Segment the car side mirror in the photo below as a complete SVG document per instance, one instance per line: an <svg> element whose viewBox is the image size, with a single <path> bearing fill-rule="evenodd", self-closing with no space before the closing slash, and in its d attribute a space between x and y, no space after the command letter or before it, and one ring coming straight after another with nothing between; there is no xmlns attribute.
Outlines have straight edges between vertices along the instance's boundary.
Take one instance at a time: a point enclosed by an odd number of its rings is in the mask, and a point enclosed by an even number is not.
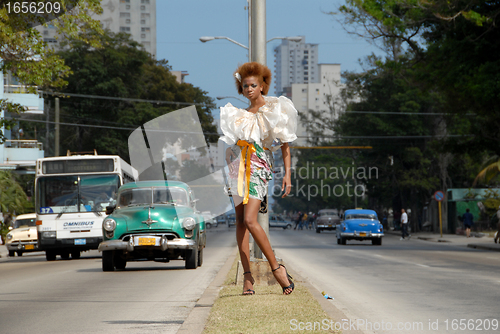
<svg viewBox="0 0 500 334"><path fill-rule="evenodd" d="M107 206L106 209L106 215L108 215L112 214L116 207L116 205L112 205L114 206Z"/></svg>

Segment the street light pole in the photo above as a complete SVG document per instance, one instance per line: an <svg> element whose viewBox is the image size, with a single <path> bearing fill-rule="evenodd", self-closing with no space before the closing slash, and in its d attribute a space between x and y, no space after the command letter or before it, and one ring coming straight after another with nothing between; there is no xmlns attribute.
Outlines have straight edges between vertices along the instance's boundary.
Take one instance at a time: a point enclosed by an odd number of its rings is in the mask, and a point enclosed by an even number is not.
<svg viewBox="0 0 500 334"><path fill-rule="evenodd" d="M266 65L267 62L266 57L266 0L251 0L251 7L251 42L252 56L251 60L257 62L261 64Z"/></svg>
<svg viewBox="0 0 500 334"><path fill-rule="evenodd" d="M247 103L248 105L248 101L246 101L238 97L234 96L219 96L215 98L218 100L220 100L228 98L233 98L238 100L244 103Z"/></svg>

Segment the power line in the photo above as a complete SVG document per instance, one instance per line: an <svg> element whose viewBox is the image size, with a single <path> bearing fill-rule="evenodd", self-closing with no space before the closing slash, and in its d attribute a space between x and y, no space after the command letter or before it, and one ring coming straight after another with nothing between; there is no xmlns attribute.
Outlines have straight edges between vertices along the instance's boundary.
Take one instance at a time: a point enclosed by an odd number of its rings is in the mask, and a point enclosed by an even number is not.
<svg viewBox="0 0 500 334"><path fill-rule="evenodd" d="M72 97L82 97L98 99L113 100L125 101L132 102L144 102L160 104L186 105L206 106L206 103L177 102L173 101L153 100L139 99L134 98L116 97L105 96L91 95L84 94L66 93L62 93L46 91L39 91L39 92L50 95L58 96L62 95Z"/></svg>
<svg viewBox="0 0 500 334"><path fill-rule="evenodd" d="M476 114L470 113L461 115L449 113L424 113L402 112L395 112L373 111L345 111L345 113L358 114L377 114L398 115L406 115L427 116L477 116Z"/></svg>

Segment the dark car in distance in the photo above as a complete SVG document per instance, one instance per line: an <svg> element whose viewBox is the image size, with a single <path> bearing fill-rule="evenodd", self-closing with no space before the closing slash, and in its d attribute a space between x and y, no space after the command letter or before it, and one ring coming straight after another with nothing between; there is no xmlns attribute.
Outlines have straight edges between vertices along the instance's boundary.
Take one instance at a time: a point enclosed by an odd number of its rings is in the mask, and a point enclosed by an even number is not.
<svg viewBox="0 0 500 334"><path fill-rule="evenodd" d="M339 215L339 211L336 209L323 209L318 212L318 215L315 224L316 233L319 233L324 230L336 230L336 226L339 224L341 220Z"/></svg>

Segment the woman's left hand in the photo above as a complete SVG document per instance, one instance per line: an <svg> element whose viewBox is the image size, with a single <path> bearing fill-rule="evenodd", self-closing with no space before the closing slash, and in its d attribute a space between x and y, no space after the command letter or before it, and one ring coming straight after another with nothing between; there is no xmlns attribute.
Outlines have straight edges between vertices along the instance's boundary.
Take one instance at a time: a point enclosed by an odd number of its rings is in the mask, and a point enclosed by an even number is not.
<svg viewBox="0 0 500 334"><path fill-rule="evenodd" d="M282 190L284 193L282 197L283 198L290 194L292 185L291 180L291 176L289 175L285 175L283 179Z"/></svg>

